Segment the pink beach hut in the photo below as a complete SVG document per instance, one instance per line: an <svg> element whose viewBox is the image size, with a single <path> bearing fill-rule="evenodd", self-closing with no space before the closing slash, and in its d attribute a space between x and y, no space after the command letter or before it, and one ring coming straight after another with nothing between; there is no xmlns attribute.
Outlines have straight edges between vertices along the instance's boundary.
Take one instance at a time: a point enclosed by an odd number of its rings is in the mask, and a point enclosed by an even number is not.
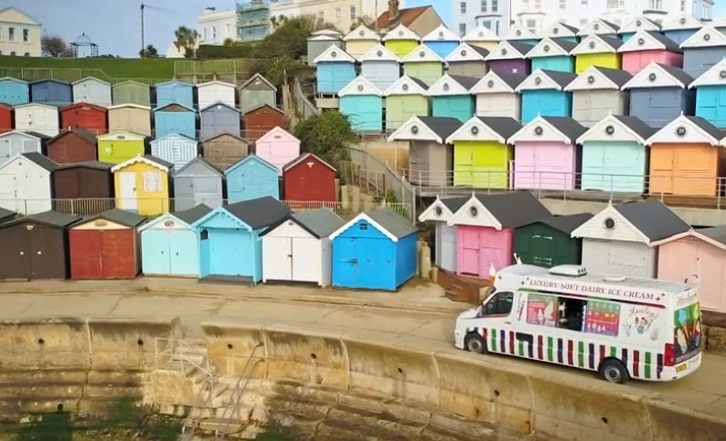
<svg viewBox="0 0 726 441"><path fill-rule="evenodd" d="M282 175L282 170L284 166L300 156L300 147L301 141L281 127L277 126L269 131L256 141L255 146L255 154L276 167L279 175Z"/></svg>
<svg viewBox="0 0 726 441"><path fill-rule="evenodd" d="M577 138L588 130L574 119L569 117L560 117L538 116L530 122L524 126L508 140L508 144L513 145L515 156L512 188L521 189L571 190L575 188L577 168Z"/></svg>
<svg viewBox="0 0 726 441"><path fill-rule="evenodd" d="M456 244L457 274L472 276L483 279L489 277L492 266L496 272L504 267L511 265L514 260L513 248L515 229L521 226L530 224L539 220L551 217L551 213L529 192L521 191L489 195L473 194L447 221L448 226L456 226Z"/></svg>
<svg viewBox="0 0 726 441"><path fill-rule="evenodd" d="M726 314L726 280L723 276L726 272L726 225L717 227L694 230L693 229L653 243L652 246L658 246L657 278L682 283L688 283L698 288L702 309Z"/></svg>

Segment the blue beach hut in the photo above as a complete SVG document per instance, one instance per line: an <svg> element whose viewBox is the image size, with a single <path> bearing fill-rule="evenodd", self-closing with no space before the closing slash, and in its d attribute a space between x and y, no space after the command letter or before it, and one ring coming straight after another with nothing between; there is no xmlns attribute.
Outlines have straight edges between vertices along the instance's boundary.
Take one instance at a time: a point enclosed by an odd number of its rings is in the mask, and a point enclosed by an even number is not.
<svg viewBox="0 0 726 441"><path fill-rule="evenodd" d="M563 22L556 22L552 24L542 32L541 37L545 38L556 39L560 39L572 42L573 43L579 43L580 40L578 36L579 29L573 26L567 24Z"/></svg>
<svg viewBox="0 0 726 441"><path fill-rule="evenodd" d="M256 155L251 154L228 168L224 172L227 183L227 198L230 203L256 199L263 197L271 197L276 199L280 199L279 178L279 172L276 166L273 165Z"/></svg>
<svg viewBox="0 0 726 441"><path fill-rule="evenodd" d="M172 134L181 134L191 138L196 139L196 112L190 107L181 104L173 103L154 109L153 112L155 131L155 138L160 138Z"/></svg>
<svg viewBox="0 0 726 441"><path fill-rule="evenodd" d="M357 68L356 59L337 46L332 45L313 60L316 68L317 93L325 95L335 95L344 87L356 78L357 74Z"/></svg>
<svg viewBox="0 0 726 441"><path fill-rule="evenodd" d="M200 278L215 276L238 277L247 279L254 283L261 281L263 276L262 265L262 243L260 235L267 228L278 223L290 215L290 210L281 202L271 197L266 197L218 207L193 223L192 227L198 231L199 243L199 258Z"/></svg>
<svg viewBox="0 0 726 441"><path fill-rule="evenodd" d="M356 131L367 132L378 132L382 131L383 125L383 92L371 82L361 75L339 91L339 107L340 113L348 116L350 120L352 128Z"/></svg>
<svg viewBox="0 0 726 441"><path fill-rule="evenodd" d="M172 80L158 84L154 87L156 98L156 107L163 107L170 104L180 104L190 108L194 108L194 86L189 83Z"/></svg>
<svg viewBox="0 0 726 441"><path fill-rule="evenodd" d="M570 54L578 44L567 39L559 38L544 38L525 55L531 60L531 67L532 73L538 69L542 69L554 71L571 72L575 72L575 57Z"/></svg>
<svg viewBox="0 0 726 441"><path fill-rule="evenodd" d="M459 119L462 123L467 121L476 114L476 98L469 92L477 83L479 79L474 77L450 75L446 74L427 89L427 94L431 99L432 116L437 117L450 117Z"/></svg>
<svg viewBox="0 0 726 441"><path fill-rule="evenodd" d="M47 79L30 83L30 95L32 102L46 104L60 107L69 105L73 103L72 84L51 79Z"/></svg>
<svg viewBox="0 0 726 441"><path fill-rule="evenodd" d="M568 85L578 77L573 73L539 69L530 75L517 87L516 92L521 94L521 124L527 124L539 116L566 117L572 117L572 93L565 90Z"/></svg>
<svg viewBox="0 0 726 441"><path fill-rule="evenodd" d="M726 129L726 58L710 68L689 85L689 89L695 88L696 92L696 102L695 115L703 118L720 129Z"/></svg>
<svg viewBox="0 0 726 441"><path fill-rule="evenodd" d="M164 214L144 224L138 229L140 234L142 254L142 271L144 275L149 276L199 277L199 245L197 231L191 226L197 221L213 210L205 205L199 205L188 210Z"/></svg>
<svg viewBox="0 0 726 441"><path fill-rule="evenodd" d="M417 239L418 231L414 225L390 208L385 207L375 211L361 213L331 235L333 246L332 283L334 287L358 289L365 289L395 291L407 281L415 276L417 268Z"/></svg>
<svg viewBox="0 0 726 441"><path fill-rule="evenodd" d="M25 81L9 77L0 78L0 103L4 103L12 106L26 104L30 102L30 93L29 84Z"/></svg>
<svg viewBox="0 0 726 441"><path fill-rule="evenodd" d="M442 24L422 38L422 43L428 47L442 59L444 59L458 47L460 43L460 38L452 31Z"/></svg>
<svg viewBox="0 0 726 441"><path fill-rule="evenodd" d="M661 29L664 35L671 40L679 44L683 43L703 27L702 23L690 14L679 14L663 22Z"/></svg>

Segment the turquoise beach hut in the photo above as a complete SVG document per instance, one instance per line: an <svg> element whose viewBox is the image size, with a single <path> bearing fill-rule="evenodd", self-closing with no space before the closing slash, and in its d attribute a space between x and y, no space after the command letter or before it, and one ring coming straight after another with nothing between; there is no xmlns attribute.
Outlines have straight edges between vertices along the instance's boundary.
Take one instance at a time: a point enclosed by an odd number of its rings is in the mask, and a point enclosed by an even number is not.
<svg viewBox="0 0 726 441"><path fill-rule="evenodd" d="M571 52L578 44L567 39L557 38L544 38L525 55L531 60L531 67L532 73L538 69L542 69L554 71L571 72L575 72L575 57L570 55Z"/></svg>
<svg viewBox="0 0 726 441"><path fill-rule="evenodd" d="M170 104L180 104L189 108L194 108L194 86L189 83L173 80L157 84L154 88L156 107L163 107Z"/></svg>
<svg viewBox="0 0 726 441"><path fill-rule="evenodd" d="M476 98L469 92L477 83L479 79L475 77L470 77L451 75L446 74L437 81L427 90L427 94L431 99L432 116L437 117L450 117L459 119L462 123L467 121L476 114Z"/></svg>
<svg viewBox="0 0 726 441"><path fill-rule="evenodd" d="M230 203L233 203L265 197L272 197L278 200L280 196L279 173L277 167L254 154L251 154L228 168L224 172L227 184L227 198Z"/></svg>
<svg viewBox="0 0 726 441"><path fill-rule="evenodd" d="M196 126L197 114L193 108L181 104L173 103L153 109L153 113L155 132L155 138L158 139L173 134L180 134L193 139L197 138Z"/></svg>
<svg viewBox="0 0 726 441"><path fill-rule="evenodd" d="M696 104L695 115L703 118L720 129L726 129L726 58L710 68L689 85L689 89L696 88Z"/></svg>
<svg viewBox="0 0 726 441"><path fill-rule="evenodd" d="M335 95L348 84L356 78L357 74L357 68L356 59L337 46L332 45L313 60L316 68L317 93L324 95Z"/></svg>
<svg viewBox="0 0 726 441"><path fill-rule="evenodd" d="M521 94L521 124L527 124L539 116L572 117L572 93L565 90L568 85L578 77L573 73L539 69L530 75L517 87L516 92Z"/></svg>
<svg viewBox="0 0 726 441"><path fill-rule="evenodd" d="M25 81L9 77L0 78L0 102L12 106L26 104L30 102L30 89L29 84Z"/></svg>
<svg viewBox="0 0 726 441"><path fill-rule="evenodd" d="M383 125L383 92L371 82L361 75L339 91L339 112L349 117L353 130L363 132L378 132L382 131Z"/></svg>

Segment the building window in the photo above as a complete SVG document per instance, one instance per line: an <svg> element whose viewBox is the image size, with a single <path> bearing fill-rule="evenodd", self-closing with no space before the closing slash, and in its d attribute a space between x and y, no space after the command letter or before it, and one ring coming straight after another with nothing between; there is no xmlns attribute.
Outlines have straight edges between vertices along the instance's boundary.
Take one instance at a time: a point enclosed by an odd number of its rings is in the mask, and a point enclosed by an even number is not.
<svg viewBox="0 0 726 441"><path fill-rule="evenodd" d="M25 58L26 57L30 57L30 53L29 52L25 52L27 53L24 53Z"/></svg>
<svg viewBox="0 0 726 441"><path fill-rule="evenodd" d="M686 6L686 2L685 0L681 0L680 3L680 11L683 12L685 11Z"/></svg>
<svg viewBox="0 0 726 441"><path fill-rule="evenodd" d="M529 8L529 0L522 0L522 5L525 10Z"/></svg>
<svg viewBox="0 0 726 441"><path fill-rule="evenodd" d="M588 7L588 0L581 0L581 6Z"/></svg>
<svg viewBox="0 0 726 441"><path fill-rule="evenodd" d="M495 27L494 31L496 35L499 35L500 33L500 21L495 21Z"/></svg>
<svg viewBox="0 0 726 441"><path fill-rule="evenodd" d="M487 13L488 11L488 0L482 0L481 3L481 12L483 13Z"/></svg>
<svg viewBox="0 0 726 441"><path fill-rule="evenodd" d="M649 8L652 10L662 10L662 0L649 0ZM695 2L694 5L695 7Z"/></svg>
<svg viewBox="0 0 726 441"><path fill-rule="evenodd" d="M23 29L23 42L29 42L30 40L30 33L29 29Z"/></svg>
<svg viewBox="0 0 726 441"><path fill-rule="evenodd" d="M15 41L15 28L11 27L8 29L8 33L9 41Z"/></svg>
<svg viewBox="0 0 726 441"><path fill-rule="evenodd" d="M203 41L207 41L208 39L208 31L207 27L203 27L202 32L202 39Z"/></svg>
<svg viewBox="0 0 726 441"><path fill-rule="evenodd" d="M460 13L462 14L466 14L467 10L467 6L466 2L460 2Z"/></svg>
<svg viewBox="0 0 726 441"><path fill-rule="evenodd" d="M534 0L534 9L537 10L541 10L541 0Z"/></svg>
<svg viewBox="0 0 726 441"><path fill-rule="evenodd" d="M460 23L459 26L459 32L461 37L465 36L466 34L466 27L467 29L466 23Z"/></svg>
<svg viewBox="0 0 726 441"><path fill-rule="evenodd" d="M624 9L625 5L625 0L619 0L619 7L620 9Z"/></svg>
<svg viewBox="0 0 726 441"><path fill-rule="evenodd" d="M350 6L349 11L351 20L355 20L357 18L357 14L356 7L354 6Z"/></svg>
<svg viewBox="0 0 726 441"><path fill-rule="evenodd" d="M499 12L499 0L491 0L491 12Z"/></svg>
<svg viewBox="0 0 726 441"><path fill-rule="evenodd" d="M216 26L212 26L212 40L215 41L217 40L217 28Z"/></svg>
<svg viewBox="0 0 726 441"><path fill-rule="evenodd" d="M14 51L13 51L9 54L12 56L16 56L16 52Z"/></svg>
<svg viewBox="0 0 726 441"><path fill-rule="evenodd" d="M565 0L559 0L559 9L566 9L567 3L567 1Z"/></svg>
<svg viewBox="0 0 726 441"><path fill-rule="evenodd" d="M325 19L324 11L322 10L318 12L318 21L324 21Z"/></svg>
<svg viewBox="0 0 726 441"><path fill-rule="evenodd" d="M586 26L589 22L589 20L587 19L580 19L580 26L581 28Z"/></svg>
<svg viewBox="0 0 726 441"><path fill-rule="evenodd" d="M492 30L492 22L487 20L482 22L482 26L490 30Z"/></svg>
<svg viewBox="0 0 726 441"><path fill-rule="evenodd" d="M528 19L526 22L526 26L530 31L534 32L536 29L536 20L532 19Z"/></svg>
<svg viewBox="0 0 726 441"><path fill-rule="evenodd" d="M340 8L336 8L335 11L335 15L336 23L340 23L341 21L341 10Z"/></svg>
<svg viewBox="0 0 726 441"><path fill-rule="evenodd" d="M607 0L607 9L617 9L619 6L619 0Z"/></svg>

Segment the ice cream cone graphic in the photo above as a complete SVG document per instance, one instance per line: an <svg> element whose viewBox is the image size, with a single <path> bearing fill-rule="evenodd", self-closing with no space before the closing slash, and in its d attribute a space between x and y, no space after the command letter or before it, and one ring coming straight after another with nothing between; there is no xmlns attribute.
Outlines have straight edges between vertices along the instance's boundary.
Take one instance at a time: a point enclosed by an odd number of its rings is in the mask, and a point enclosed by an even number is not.
<svg viewBox="0 0 726 441"><path fill-rule="evenodd" d="M493 264L490 264L489 275L489 281L491 285L494 285L496 277L496 272L495 268Z"/></svg>

